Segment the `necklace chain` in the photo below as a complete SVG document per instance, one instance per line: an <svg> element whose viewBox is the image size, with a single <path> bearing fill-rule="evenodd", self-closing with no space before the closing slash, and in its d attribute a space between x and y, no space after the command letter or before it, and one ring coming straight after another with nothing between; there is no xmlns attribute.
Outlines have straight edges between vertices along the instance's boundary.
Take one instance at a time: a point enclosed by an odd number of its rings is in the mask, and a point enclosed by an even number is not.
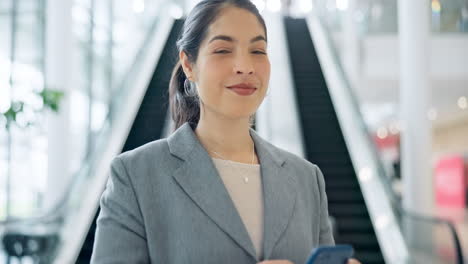
<svg viewBox="0 0 468 264"><path fill-rule="evenodd" d="M212 150L208 150L211 152L217 155L223 159L224 160L232 162L232 161L227 159L217 152ZM255 153L254 148L254 144L252 147L252 159L251 164L254 164L254 159L255 155L254 155Z"/></svg>
<svg viewBox="0 0 468 264"><path fill-rule="evenodd" d="M222 158L222 159L227 161L230 162L234 162L232 161L227 159L222 156L222 155L215 151L209 150L211 152L217 155ZM253 166L255 154L254 148L254 144L252 147L252 159L251 163ZM246 176L244 176L244 182L246 185L249 181L249 178Z"/></svg>

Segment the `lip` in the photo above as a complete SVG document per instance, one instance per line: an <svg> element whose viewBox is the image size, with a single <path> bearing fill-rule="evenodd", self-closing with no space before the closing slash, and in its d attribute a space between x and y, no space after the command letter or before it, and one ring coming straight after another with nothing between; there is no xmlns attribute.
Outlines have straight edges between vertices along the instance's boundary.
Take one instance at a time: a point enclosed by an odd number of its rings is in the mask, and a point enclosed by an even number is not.
<svg viewBox="0 0 468 264"><path fill-rule="evenodd" d="M238 84L237 84L230 86L226 87L228 88L232 88L247 89L255 89L257 88L253 85L249 83L240 83Z"/></svg>
<svg viewBox="0 0 468 264"><path fill-rule="evenodd" d="M257 89L254 85L247 83L241 83L226 87L239 95L243 96L247 96L253 94L256 90Z"/></svg>

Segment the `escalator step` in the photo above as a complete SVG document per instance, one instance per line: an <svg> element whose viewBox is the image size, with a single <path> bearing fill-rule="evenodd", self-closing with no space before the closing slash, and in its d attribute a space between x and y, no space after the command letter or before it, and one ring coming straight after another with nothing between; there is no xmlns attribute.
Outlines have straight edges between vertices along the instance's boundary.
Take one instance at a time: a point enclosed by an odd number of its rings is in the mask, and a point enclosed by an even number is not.
<svg viewBox="0 0 468 264"><path fill-rule="evenodd" d="M381 253L379 252L374 251L370 251L360 250L362 251L355 252L354 258L355 258L364 264L385 264L384 259Z"/></svg>
<svg viewBox="0 0 468 264"><path fill-rule="evenodd" d="M329 157L331 156L323 155L325 156L315 157L313 161L322 164L329 164L341 167L344 166L352 166L352 163L350 159L348 158L341 158L334 156Z"/></svg>
<svg viewBox="0 0 468 264"><path fill-rule="evenodd" d="M354 216L350 217L342 217L338 223L337 221L337 226L339 233L354 232L373 232L373 226L369 219L366 217L357 217Z"/></svg>
<svg viewBox="0 0 468 264"><path fill-rule="evenodd" d="M355 189L353 188L360 188L358 182L354 180L350 180L350 181L345 180L337 181L339 180L333 181L328 181L327 179L326 184L326 188L327 192L332 189L343 189L345 190L349 188ZM344 178L354 177L354 175L343 175Z"/></svg>
<svg viewBox="0 0 468 264"><path fill-rule="evenodd" d="M368 217L368 212L364 204L358 203L350 203L346 204L340 203L334 203L329 201L329 203L328 207L331 215L335 216L339 218L343 217L358 216L364 216Z"/></svg>
<svg viewBox="0 0 468 264"><path fill-rule="evenodd" d="M330 202L339 202L348 203L363 202L364 200L362 195L359 190L358 192L350 190L344 192L341 190L330 190L327 194L329 203Z"/></svg>
<svg viewBox="0 0 468 264"><path fill-rule="evenodd" d="M323 166L319 166L324 175L324 176L326 179L328 175L345 174L350 174L355 175L354 172L354 168L344 167L333 167L327 166L321 165ZM315 162L313 161L315 160L311 158L310 160L314 163L316 164L319 165Z"/></svg>
<svg viewBox="0 0 468 264"><path fill-rule="evenodd" d="M352 244L355 249L358 250L379 250L379 247L377 239L373 233L345 233L337 236L337 244Z"/></svg>
<svg viewBox="0 0 468 264"><path fill-rule="evenodd" d="M337 197L333 196L328 196L328 201L334 203L351 203L360 202L364 202L364 201L363 197L351 197L341 196Z"/></svg>
<svg viewBox="0 0 468 264"><path fill-rule="evenodd" d="M345 182L354 183L358 184L358 182L356 178L353 174L349 173L341 173L343 174L334 173L336 174L328 173L326 177L325 175L325 181L326 186L331 185L329 186L333 186L333 184L339 184L344 181Z"/></svg>
<svg viewBox="0 0 468 264"><path fill-rule="evenodd" d="M351 161L349 159L349 154L345 152L340 152L330 151L328 152L324 152L316 157L316 159L323 159L327 160L331 159L343 161L341 160L347 160L351 165Z"/></svg>

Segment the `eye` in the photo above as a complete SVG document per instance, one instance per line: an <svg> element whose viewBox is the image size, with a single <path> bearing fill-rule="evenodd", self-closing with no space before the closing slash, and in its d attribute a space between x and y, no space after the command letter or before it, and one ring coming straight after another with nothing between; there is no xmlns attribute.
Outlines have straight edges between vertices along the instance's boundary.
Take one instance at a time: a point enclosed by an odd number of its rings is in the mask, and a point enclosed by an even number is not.
<svg viewBox="0 0 468 264"><path fill-rule="evenodd" d="M259 50L255 50L257 51L253 51L252 53L257 54L261 54L266 55L267 53L263 51Z"/></svg>
<svg viewBox="0 0 468 264"><path fill-rule="evenodd" d="M213 53L222 54L226 54L231 52L228 50L218 50Z"/></svg>

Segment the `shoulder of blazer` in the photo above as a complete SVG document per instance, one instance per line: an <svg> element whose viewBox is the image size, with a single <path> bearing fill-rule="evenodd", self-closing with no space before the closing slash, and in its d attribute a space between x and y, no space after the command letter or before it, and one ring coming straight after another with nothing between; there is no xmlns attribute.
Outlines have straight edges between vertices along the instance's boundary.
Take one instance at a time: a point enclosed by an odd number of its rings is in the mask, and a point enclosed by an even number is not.
<svg viewBox="0 0 468 264"><path fill-rule="evenodd" d="M302 157L298 156L298 155L278 147L270 143L267 144L269 144L271 149L275 149L274 150L273 152L277 155L281 156L286 162L289 166L296 167L304 167L306 168L315 170L315 167L319 167L317 165Z"/></svg>
<svg viewBox="0 0 468 264"><path fill-rule="evenodd" d="M166 137L162 139L159 139L145 144L132 150L127 151L117 156L120 158L124 164L138 163L142 162L146 162L149 164L155 163L157 159L165 159L169 154L169 150Z"/></svg>

